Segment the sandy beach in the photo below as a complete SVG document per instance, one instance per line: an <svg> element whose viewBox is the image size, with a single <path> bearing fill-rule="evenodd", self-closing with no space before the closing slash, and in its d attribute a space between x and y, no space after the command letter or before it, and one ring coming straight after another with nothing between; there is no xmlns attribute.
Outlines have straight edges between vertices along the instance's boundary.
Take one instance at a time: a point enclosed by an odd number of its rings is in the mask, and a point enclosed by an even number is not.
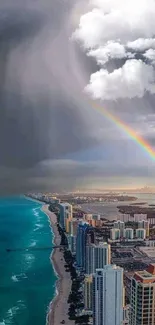
<svg viewBox="0 0 155 325"><path fill-rule="evenodd" d="M75 324L74 321L69 320L68 317L68 310L69 306L67 302L69 294L71 290L71 280L70 273L65 271L65 261L63 256L63 252L58 248L59 249L54 249L53 253L51 255L51 261L53 265L58 276L58 279L56 285L57 290L57 294L53 300L50 305L50 310L48 316L48 324L51 325L60 325L63 320L64 320L66 325L71 325ZM42 211L48 215L54 235L54 244L59 246L60 242L60 237L59 233L57 229L57 222L56 215L48 210L48 205L43 205L42 210Z"/></svg>

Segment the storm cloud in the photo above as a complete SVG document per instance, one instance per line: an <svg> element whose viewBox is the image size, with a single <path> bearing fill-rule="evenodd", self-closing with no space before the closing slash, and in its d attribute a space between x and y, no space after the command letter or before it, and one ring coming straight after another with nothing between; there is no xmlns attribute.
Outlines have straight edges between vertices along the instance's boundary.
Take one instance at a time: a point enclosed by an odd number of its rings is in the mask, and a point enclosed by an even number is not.
<svg viewBox="0 0 155 325"><path fill-rule="evenodd" d="M100 9L100 1L94 2L90 4L84 1L58 0L39 0L35 1L11 0L2 0L0 4L0 194L33 191L73 190L82 187L112 184L117 185L119 178L119 183L141 183L152 179L154 167L148 157L120 130L109 121L99 112L93 108L89 96L84 93L84 88L91 85L90 75L94 78L100 72L98 64L112 63L113 67L101 83L101 88L97 86L98 98L103 98L102 88L107 80L112 77L113 70L120 67L120 62L129 62L138 65L134 56L135 46L137 52L145 55L144 60L137 67L143 82L150 92L154 92L152 69L154 58L154 44L152 36L148 33L143 41L142 37L136 43L133 37L124 49L120 43L109 44L110 38L107 34L107 47L104 52L102 47L87 49L87 44L90 48L90 40L81 47L72 36L76 30L76 39L81 39L79 31L86 26L78 27L81 18L97 5ZM154 146L154 123L155 119L154 104L154 97L150 95L143 96L144 90L143 85L139 85L141 99L124 99L120 96L114 96L114 92L107 96L104 105L150 141ZM122 98L114 102L110 101L108 96L113 96ZM131 86L130 92L137 88ZM120 84L121 93L125 93ZM126 73L125 66L121 73ZM109 6L111 2L103 1ZM89 35L93 36L89 29Z"/></svg>
<svg viewBox="0 0 155 325"><path fill-rule="evenodd" d="M11 191L18 191L29 188L32 168L34 177L39 177L42 172L40 168L40 163L45 160L57 159L66 154L86 148L96 143L97 139L91 137L89 126L93 125L84 118L83 108L81 107L78 99L81 95L81 91L83 87L78 80L74 57L74 48L69 39L71 34L72 26L76 18L71 3L64 1L29 1L15 0L13 4L9 0L1 2L0 7L0 127L0 140L1 192L11 187ZM45 183L41 180L39 186L44 188ZM51 179L56 175L54 170L54 175L50 174Z"/></svg>

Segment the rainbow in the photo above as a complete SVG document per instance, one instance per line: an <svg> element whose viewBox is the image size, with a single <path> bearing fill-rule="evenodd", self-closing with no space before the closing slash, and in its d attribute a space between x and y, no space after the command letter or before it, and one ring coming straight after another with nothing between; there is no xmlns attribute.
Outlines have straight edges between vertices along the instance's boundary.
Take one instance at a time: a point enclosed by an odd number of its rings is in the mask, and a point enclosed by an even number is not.
<svg viewBox="0 0 155 325"><path fill-rule="evenodd" d="M104 116L106 118L112 122L119 128L124 131L124 133L128 135L130 139L131 139L145 151L149 156L152 160L155 160L155 151L151 146L143 137L139 135L130 127L124 122L113 114L107 111L106 109L99 105L91 102L91 106L101 112Z"/></svg>

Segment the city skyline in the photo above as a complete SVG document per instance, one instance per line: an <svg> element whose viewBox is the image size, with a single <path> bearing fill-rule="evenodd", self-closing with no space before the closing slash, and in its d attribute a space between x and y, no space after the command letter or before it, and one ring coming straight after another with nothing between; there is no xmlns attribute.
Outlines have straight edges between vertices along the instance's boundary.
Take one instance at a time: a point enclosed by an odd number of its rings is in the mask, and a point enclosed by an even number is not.
<svg viewBox="0 0 155 325"><path fill-rule="evenodd" d="M125 206L125 209L132 208L128 213L121 212L118 219L116 208L115 214L111 220L109 220L109 213L106 218L101 214L95 213L90 202L88 212L78 203L76 195L65 195L60 196L49 194L35 193L28 196L45 203L44 209L50 218L50 221L55 234L60 233L58 234L60 246L56 247L55 255L57 255L57 248L60 248L59 252L63 253L61 258L57 261L53 260L54 266L62 265L63 255L65 260L65 268L64 275L58 272L61 276L60 280L65 282L69 279L67 289L68 295L65 299L69 305L68 313L65 317L65 321L74 320L84 324L103 325L142 325L148 323L154 325L154 306L155 292L154 288L155 278L155 227L154 206L148 209L146 214L142 213L141 204L130 205L130 196L124 196L129 199L129 205ZM65 304L64 293L66 296L66 289L61 291L62 300L59 306ZM108 205L112 206L111 196L105 194L102 198L109 199ZM102 208L103 214L106 208L103 203ZM57 321L57 315L54 310L55 316L54 320ZM92 197L94 201L99 197ZM68 271L70 274L70 279L68 276ZM53 225L53 217L55 221Z"/></svg>

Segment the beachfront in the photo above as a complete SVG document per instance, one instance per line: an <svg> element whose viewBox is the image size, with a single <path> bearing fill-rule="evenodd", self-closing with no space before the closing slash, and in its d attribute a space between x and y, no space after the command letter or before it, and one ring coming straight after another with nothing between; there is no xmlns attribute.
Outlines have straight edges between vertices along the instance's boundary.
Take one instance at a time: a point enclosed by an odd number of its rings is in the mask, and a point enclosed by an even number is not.
<svg viewBox="0 0 155 325"><path fill-rule="evenodd" d="M59 249L55 249L51 255L51 260L55 269L56 273L57 273L59 278L56 285L57 289L57 295L53 300L50 305L50 309L48 317L49 322L48 320L49 325L60 325L63 320L65 321L65 324L69 325L73 325L74 321L68 319L68 310L69 306L67 302L71 288L72 281L71 280L70 273L66 271L64 265L65 265L65 261L63 256L63 252ZM42 210L42 211L48 215L54 235L54 244L56 245L60 245L60 236L57 227L57 220L56 215L48 210L48 205L43 205Z"/></svg>

